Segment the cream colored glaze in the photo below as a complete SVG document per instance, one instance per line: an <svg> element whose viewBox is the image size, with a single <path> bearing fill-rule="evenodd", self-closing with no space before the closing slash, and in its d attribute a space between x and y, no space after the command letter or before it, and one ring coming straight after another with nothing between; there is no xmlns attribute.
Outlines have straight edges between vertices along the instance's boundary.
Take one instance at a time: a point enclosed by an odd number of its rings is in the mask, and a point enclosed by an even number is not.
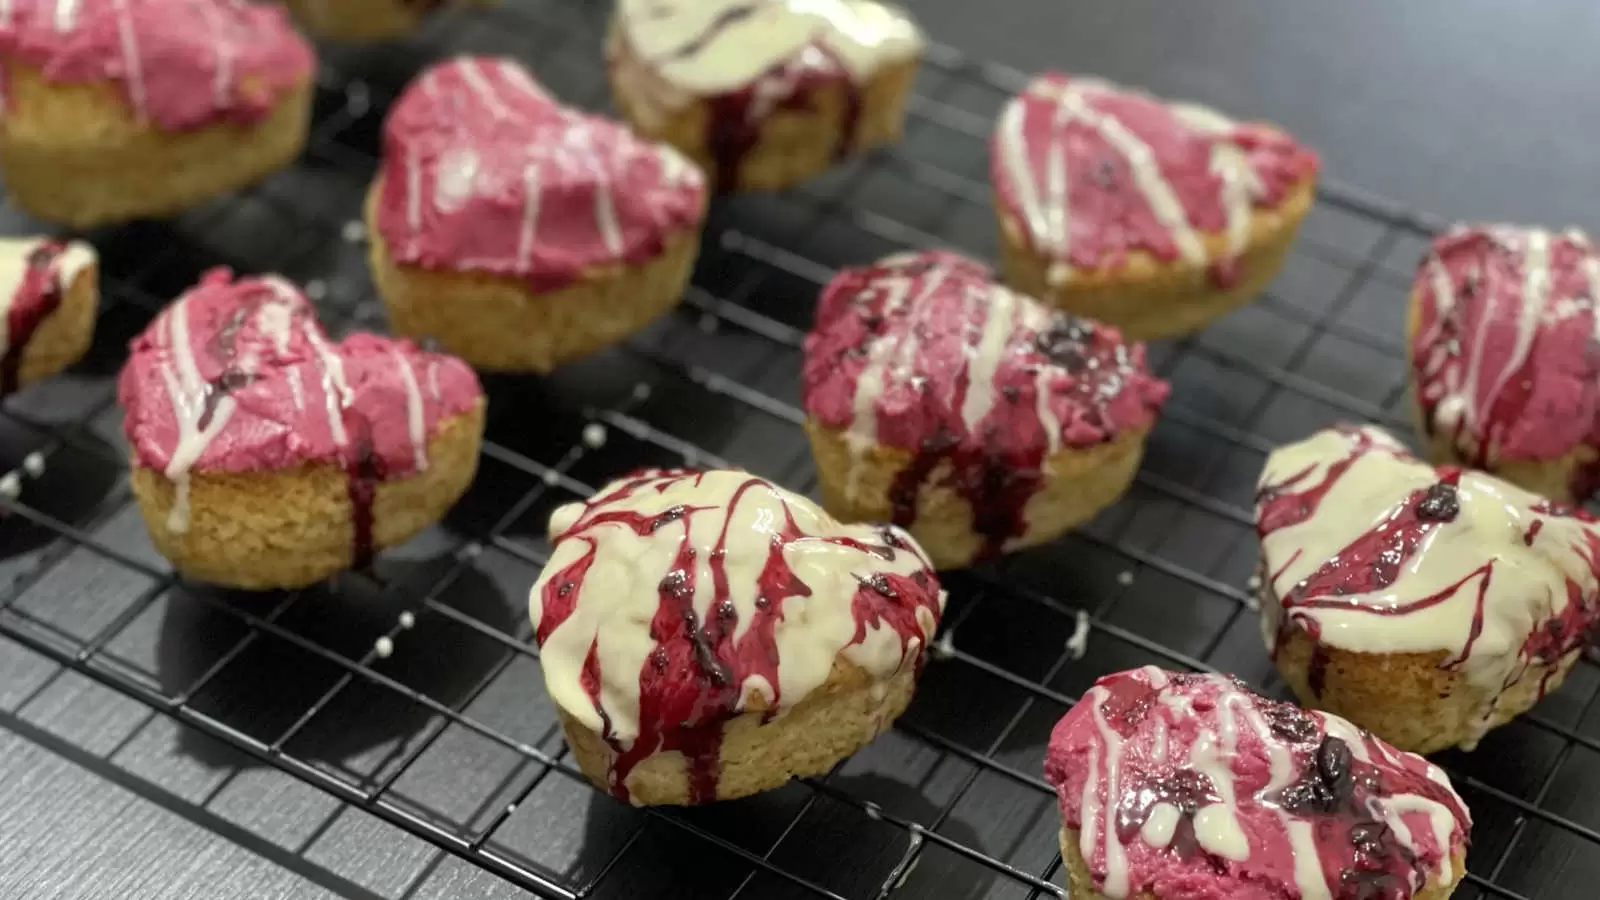
<svg viewBox="0 0 1600 900"><path fill-rule="evenodd" d="M789 60L807 62L814 53L836 61L858 83L866 81L883 68L918 56L923 45L922 35L910 17L901 9L871 0L617 0L616 25L634 60L680 94L675 98L661 98L665 105L681 107L697 98L739 91Z"/></svg>
<svg viewBox="0 0 1600 900"><path fill-rule="evenodd" d="M787 511L804 537L786 545L784 560L811 594L782 599L783 618L774 626L780 711L799 703L825 682L836 659L842 657L882 683L919 659L938 622L923 609L917 613L922 636L903 647L893 627L869 626L863 640L851 643L858 626L851 607L862 578L877 573L909 575L932 567L907 534L894 530L906 547L890 560L818 538L851 538L871 546L882 545L880 528L839 524L809 500L767 483L734 497L754 476L738 471L712 471L700 478L676 480L665 489L625 493L620 481L601 491L593 501L559 507L551 517L549 535L555 550L530 595L530 615L536 632L543 616L545 582L586 554L592 539L596 552L571 613L542 643L540 658L550 696L562 709L592 731L601 731L603 711L609 738L626 748L639 735L640 673L656 644L649 629L661 601L659 587L685 541L697 550L693 605L701 622L709 620L716 590L708 560L726 526L726 597L736 610L738 623L732 639L737 642L756 618L757 581ZM643 536L620 524L589 525L597 514L625 512L651 518L679 505L697 508L695 513ZM582 685L584 664L592 646L598 655L602 679L599 708ZM742 685L741 710L758 694L773 704L773 686L754 676ZM561 539L581 529L584 539Z"/></svg>
<svg viewBox="0 0 1600 900"><path fill-rule="evenodd" d="M1491 698L1520 678L1528 663L1521 651L1530 634L1569 606L1567 583L1570 579L1591 599L1599 587L1585 555L1595 528L1574 518L1535 512L1544 499L1486 474L1464 471L1458 484L1459 516L1433 529L1391 586L1371 593L1346 595L1342 608L1293 608L1292 616L1315 623L1321 644L1366 653L1442 653ZM1362 431L1379 446L1360 455L1309 519L1266 535L1261 551L1274 595L1281 598L1415 493L1440 481L1434 467L1411 456L1391 435L1369 426ZM1262 489L1271 489L1306 471L1290 490L1303 491L1322 482L1328 469L1357 453L1356 437L1331 428L1271 453L1259 483ZM1483 604L1482 631L1475 639L1470 636L1482 575L1472 575L1492 559L1495 563ZM1375 614L1442 593L1459 582L1461 586L1438 605L1397 615ZM1270 643L1276 640L1284 610L1280 604L1263 604L1264 630ZM1527 535L1535 519L1543 523L1530 540Z"/></svg>

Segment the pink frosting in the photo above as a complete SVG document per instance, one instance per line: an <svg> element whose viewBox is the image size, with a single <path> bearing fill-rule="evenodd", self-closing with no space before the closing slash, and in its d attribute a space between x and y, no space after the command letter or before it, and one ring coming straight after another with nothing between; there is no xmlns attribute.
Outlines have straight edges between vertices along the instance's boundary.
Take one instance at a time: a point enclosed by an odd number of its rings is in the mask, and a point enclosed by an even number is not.
<svg viewBox="0 0 1600 900"><path fill-rule="evenodd" d="M1063 447L1081 448L1105 442L1128 430L1148 427L1166 398L1169 386L1147 372L1142 344L1125 342L1116 329L1056 311L994 283L986 266L954 254L938 251L895 256L868 267L843 270L823 291L814 330L805 341L804 404L809 414L826 426L917 453L896 503L896 523L905 526L915 517L916 487L948 460L952 484L980 509L980 530L998 542L1022 533L1025 504L1042 482L1040 471L1046 456Z"/></svg>
<svg viewBox="0 0 1600 900"><path fill-rule="evenodd" d="M265 116L283 94L309 80L315 61L310 45L291 28L281 7L238 0L10 0L0 12L0 58L39 69L47 80L65 83L118 81L136 114L169 130L193 129L221 122L252 123Z"/></svg>
<svg viewBox="0 0 1600 900"><path fill-rule="evenodd" d="M1057 788L1064 822L1081 833L1081 845L1096 887L1116 899L1146 891L1163 900L1295 900L1322 895L1339 900L1409 900L1429 878L1448 883L1462 877L1449 858L1465 847L1471 824L1469 813L1441 771L1417 755L1401 752L1338 718L1260 697L1236 680L1220 675L1172 674L1148 667L1106 676L1056 725L1047 750L1045 776Z"/></svg>
<svg viewBox="0 0 1600 900"><path fill-rule="evenodd" d="M1466 462L1487 468L1504 459L1553 460L1581 446L1600 447L1600 354L1595 353L1596 297L1600 290L1600 259L1586 237L1578 232L1555 233L1504 226L1458 228L1436 240L1420 266L1414 286L1419 315L1411 350L1425 428L1448 436ZM1592 466L1580 470L1573 492L1582 498L1593 492L1598 471Z"/></svg>
<svg viewBox="0 0 1600 900"><path fill-rule="evenodd" d="M617 123L561 106L513 60L466 56L434 66L408 86L386 120L376 224L394 260L430 269L475 271L524 279L537 291L568 285L596 266L641 264L661 254L666 237L700 226L706 194L703 174L672 148L639 138Z"/></svg>
<svg viewBox="0 0 1600 900"><path fill-rule="evenodd" d="M1038 78L1004 110L994 136L991 161L992 177L1001 209L1022 226L1034 251L1086 270L1117 267L1131 251L1144 251L1166 261L1178 259L1198 232L1227 232L1232 217L1281 203L1292 188L1315 176L1319 165L1315 154L1278 130L1265 125L1232 122L1208 110L1195 114L1196 107L1172 103L1093 79L1048 72ZM1244 163L1232 185L1214 161L1218 147L1241 155ZM1181 221L1165 220L1160 207L1171 204L1181 211ZM1232 276L1226 259L1215 273L1223 281Z"/></svg>
<svg viewBox="0 0 1600 900"><path fill-rule="evenodd" d="M125 409L125 431L140 465L162 471L244 471L285 468L308 462L337 462L352 469L363 465L378 472L378 479L413 474L426 459L426 442L442 421L470 410L484 396L472 369L455 357L420 350L411 342L361 333L329 342L305 296L287 282L273 276L235 280L227 269L209 271L197 286L168 306L130 346L131 355L119 377L118 396ZM179 448L199 454L187 461Z"/></svg>

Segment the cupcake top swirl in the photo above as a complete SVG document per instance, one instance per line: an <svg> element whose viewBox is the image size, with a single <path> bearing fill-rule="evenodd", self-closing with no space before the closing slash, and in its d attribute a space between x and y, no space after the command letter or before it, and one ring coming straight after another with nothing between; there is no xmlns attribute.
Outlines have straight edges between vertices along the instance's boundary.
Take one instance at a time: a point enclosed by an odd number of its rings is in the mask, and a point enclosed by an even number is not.
<svg viewBox="0 0 1600 900"><path fill-rule="evenodd" d="M1600 257L1585 234L1496 225L1459 227L1436 240L1418 270L1413 289L1417 308L1410 348L1424 424L1430 433L1446 438L1465 459L1480 467L1503 459L1555 460L1582 446L1600 446L1600 357L1594 349L1600 326L1595 306L1600 294ZM1574 489L1579 497L1591 493L1596 474L1590 466Z"/></svg>
<svg viewBox="0 0 1600 900"><path fill-rule="evenodd" d="M1396 749L1337 717L1268 700L1226 676L1170 673L1149 667L1105 676L1063 718L1052 732L1045 763L1046 777L1057 789L1064 822L1078 833L1078 845L1097 890L1114 900L1147 894L1209 900L1410 900L1429 879L1448 884L1462 877L1454 861L1464 850L1471 825L1469 812L1442 772L1420 757Z"/></svg>
<svg viewBox="0 0 1600 900"><path fill-rule="evenodd" d="M1059 262L1049 273L1053 284L1065 283L1072 268L1089 271L1120 266L1135 252L1198 266L1214 264L1213 275L1223 283L1233 279L1233 264L1249 243L1252 210L1281 203L1293 188L1316 174L1317 156L1271 126L1236 122L1206 106L1166 101L1094 78L1049 73L1038 77L1002 111L992 142L991 170L999 204L1035 252ZM1222 235L1222 252L1207 249L1208 235Z"/></svg>
<svg viewBox="0 0 1600 900"><path fill-rule="evenodd" d="M82 83L109 80L119 83L137 119L153 121L170 130L192 129L219 123L252 123L264 117L284 94L309 80L315 62L310 45L292 29L282 8L237 0L10 0L0 6L0 52L9 62L37 69L47 82ZM3 86L8 111L14 106L13 84Z"/></svg>
<svg viewBox="0 0 1600 900"><path fill-rule="evenodd" d="M1272 453L1260 478L1256 507L1263 563L1273 599L1262 611L1269 628L1276 624L1278 641L1289 628L1300 628L1320 644L1362 653L1437 653L1443 666L1457 667L1493 699L1534 664L1549 664L1581 651L1600 610L1600 524L1582 511L1551 502L1488 475L1453 467L1435 468L1413 457L1385 431L1367 427L1329 429Z"/></svg>
<svg viewBox="0 0 1600 900"><path fill-rule="evenodd" d="M431 67L408 86L385 121L382 176L375 194L375 221L389 252L398 262L434 269L475 271L524 279L537 291L562 287L606 266L639 264L661 253L667 237L697 227L705 211L704 176L675 149L637 137L620 124L560 105L511 59L463 56Z"/></svg>
<svg viewBox="0 0 1600 900"><path fill-rule="evenodd" d="M560 507L550 519L551 558L531 592L530 612L549 693L564 712L605 739L617 752L610 775L612 791L627 798L629 774L637 763L659 752L678 750L688 758L692 800L715 799L720 741L725 721L748 710L780 715L824 684L841 661L880 683L920 662L943 609L944 596L928 562L910 538L895 528L839 524L810 501L742 471L645 471L610 484L589 501Z"/></svg>
<svg viewBox="0 0 1600 900"><path fill-rule="evenodd" d="M831 71L839 69L861 84L886 65L914 57L921 50L922 38L911 18L898 8L870 0L618 0L616 24L631 51L661 79L691 96L710 96L737 91L776 68L797 64Z"/></svg>

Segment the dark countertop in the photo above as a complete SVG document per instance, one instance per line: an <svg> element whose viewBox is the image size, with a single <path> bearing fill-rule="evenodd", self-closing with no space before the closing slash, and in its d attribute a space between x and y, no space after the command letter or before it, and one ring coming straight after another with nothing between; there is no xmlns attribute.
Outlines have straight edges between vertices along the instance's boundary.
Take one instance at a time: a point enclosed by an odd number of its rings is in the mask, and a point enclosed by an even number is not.
<svg viewBox="0 0 1600 900"><path fill-rule="evenodd" d="M1595 195L1593 92L1600 66L1589 39L1600 33L1600 6L1580 0L1514 4L1490 0L1349 0L1345 2L1238 0L1031 3L1028 25L1012 15L1014 1L923 0L914 5L932 35L973 55L1028 69L1050 65L1093 72L1281 122L1323 152L1330 175L1438 215L1600 226L1591 198ZM529 895L274 770L259 767L127 699L0 637L0 900L195 898L506 898ZM559 827L540 836L550 867L580 865L575 846L608 811L576 787L546 810ZM446 740L441 764L513 783L526 776L465 738ZM456 49L505 48L482 29L453 29L449 16L438 28ZM68 564L72 590L92 595L99 576L88 561ZM672 853L671 842L647 830L640 852ZM650 878L647 872L615 874L623 883ZM506 582L526 584L532 574L522 570ZM1053 820L1034 829L1052 840ZM907 749L905 766L926 765ZM382 747L361 751L378 761ZM512 0L537 5L564 0Z"/></svg>

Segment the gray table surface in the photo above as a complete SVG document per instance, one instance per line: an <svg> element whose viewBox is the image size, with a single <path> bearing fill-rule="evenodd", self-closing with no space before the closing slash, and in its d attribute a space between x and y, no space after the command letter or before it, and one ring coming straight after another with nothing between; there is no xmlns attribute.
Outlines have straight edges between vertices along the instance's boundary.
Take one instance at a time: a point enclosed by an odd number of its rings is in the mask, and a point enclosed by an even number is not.
<svg viewBox="0 0 1600 900"><path fill-rule="evenodd" d="M1001 14L1017 1L926 0L916 6L931 33L973 55L1028 69L1050 65L1102 74L1281 122L1323 152L1328 173L1412 206L1452 218L1509 219L1596 226L1593 103L1600 65L1592 40L1600 31L1600 5L1578 0L1508 3L1501 0L1203 0L1135 0L1028 3L1028 22ZM15 704L52 674L53 665L0 638L0 898L143 898L514 897L524 893L397 831L270 770L250 769L212 797L227 768L195 762L195 737L125 699L69 673L19 710ZM574 794L573 815L581 814L587 801Z"/></svg>

